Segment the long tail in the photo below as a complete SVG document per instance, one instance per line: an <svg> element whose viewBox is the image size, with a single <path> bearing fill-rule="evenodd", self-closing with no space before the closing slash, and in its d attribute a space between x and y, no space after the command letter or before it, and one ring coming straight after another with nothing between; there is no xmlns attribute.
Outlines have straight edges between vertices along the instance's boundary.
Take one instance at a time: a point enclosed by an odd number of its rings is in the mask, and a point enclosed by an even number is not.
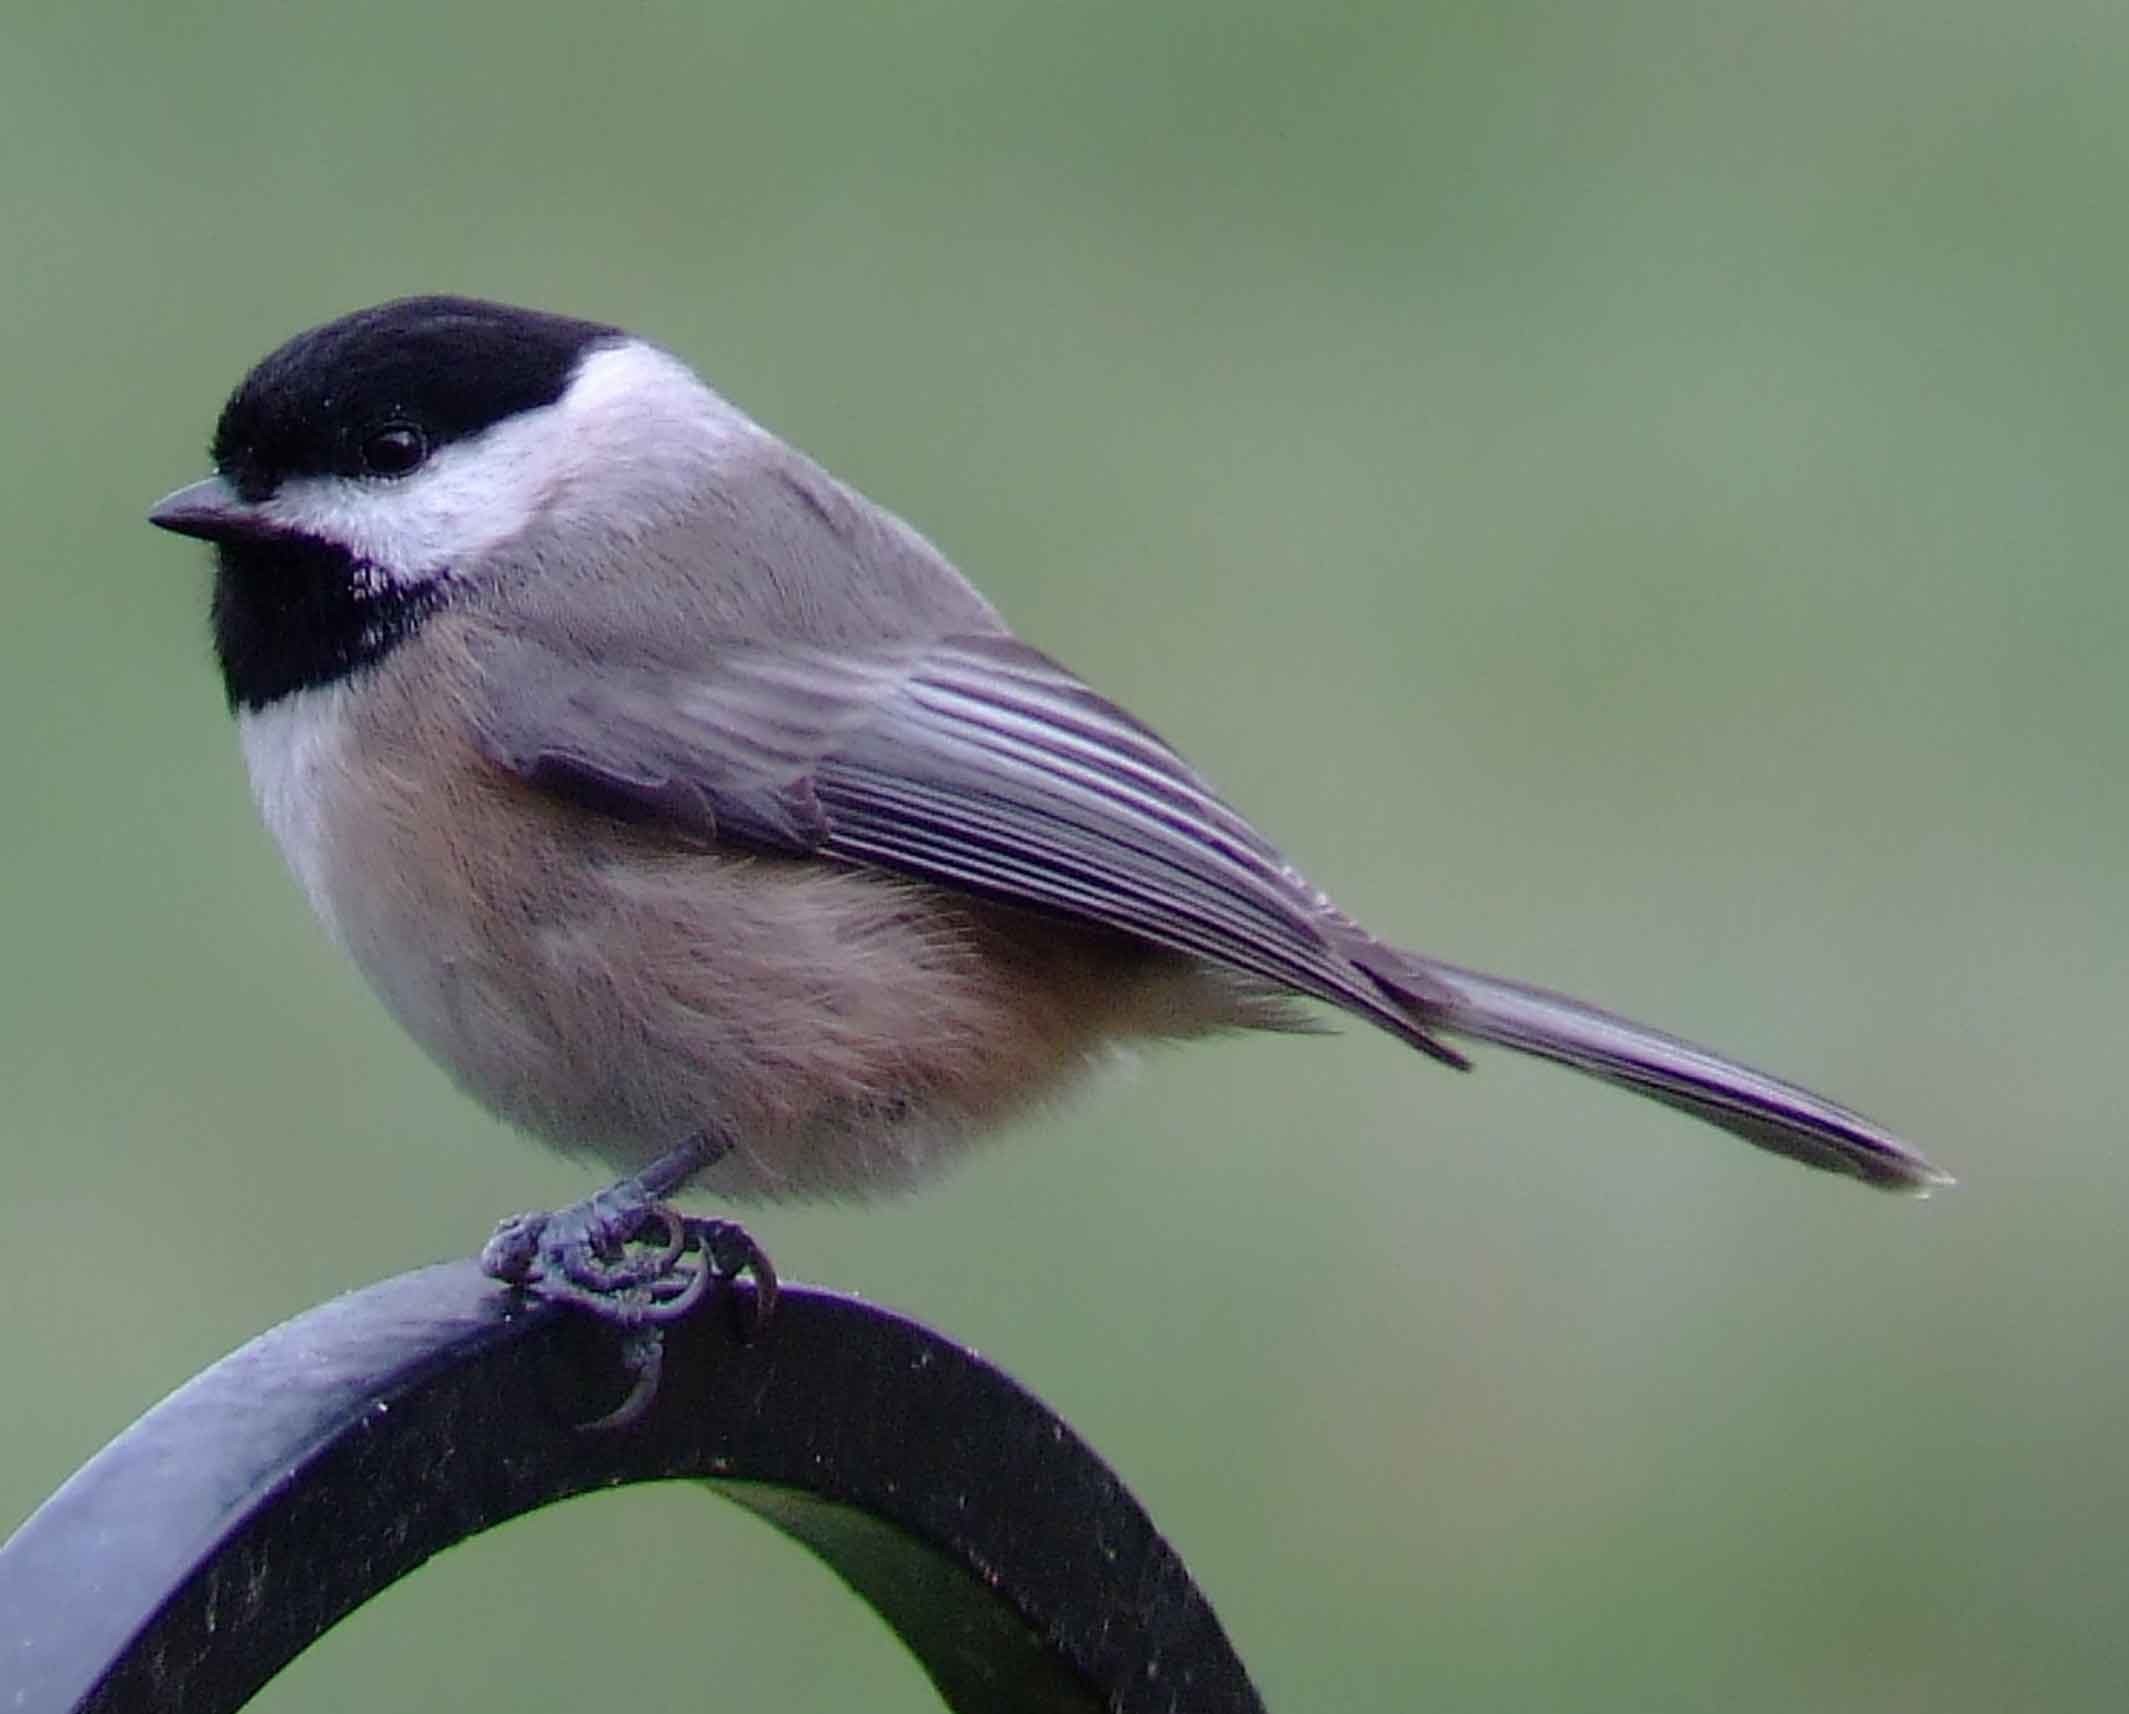
<svg viewBox="0 0 2129 1714"><path fill-rule="evenodd" d="M1772 1152L1885 1189L1919 1194L1954 1181L1888 1131L1845 1107L1701 1048L1561 995L1400 951L1393 958L1368 958L1365 967L1386 989L1404 1001L1424 1029L1492 1043L1559 1063L1681 1110Z"/></svg>

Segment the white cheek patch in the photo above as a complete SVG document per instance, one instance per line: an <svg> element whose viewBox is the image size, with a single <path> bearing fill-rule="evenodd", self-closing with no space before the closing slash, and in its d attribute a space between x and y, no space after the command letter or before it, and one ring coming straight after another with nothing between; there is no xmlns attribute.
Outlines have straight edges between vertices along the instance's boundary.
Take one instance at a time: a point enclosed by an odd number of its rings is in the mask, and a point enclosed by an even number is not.
<svg viewBox="0 0 2129 1714"><path fill-rule="evenodd" d="M473 440L443 447L417 472L398 480L327 477L292 478L261 508L269 519L293 531L339 544L395 583L415 584L428 581L521 530L537 512L545 491L543 442L553 438L551 419L557 407L545 407L508 420Z"/></svg>
<svg viewBox="0 0 2129 1714"><path fill-rule="evenodd" d="M261 509L275 524L346 547L378 575L405 586L430 582L515 537L550 507L578 507L654 516L688 494L728 452L762 437L764 431L700 382L677 358L632 341L592 352L558 402L510 417L471 439L445 446L405 479L312 477L289 480Z"/></svg>

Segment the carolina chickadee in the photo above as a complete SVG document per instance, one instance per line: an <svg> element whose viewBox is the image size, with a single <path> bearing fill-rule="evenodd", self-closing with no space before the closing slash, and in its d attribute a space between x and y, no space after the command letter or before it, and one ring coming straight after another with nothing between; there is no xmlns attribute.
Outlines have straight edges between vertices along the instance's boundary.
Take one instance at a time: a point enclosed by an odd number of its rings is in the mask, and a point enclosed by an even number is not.
<svg viewBox="0 0 2129 1714"><path fill-rule="evenodd" d="M1885 1188L1922 1189L1945 1178L1876 1124L1806 1091L1562 996L1394 949L1353 923L1147 728L1027 644L926 540L750 420L666 352L610 326L456 297L420 297L361 311L298 336L259 363L223 408L211 447L216 474L162 500L151 521L216 546L212 636L259 806L318 916L410 1033L480 1102L537 1137L640 1171L576 1211L506 1222L486 1256L492 1272L591 1302L646 1279L614 1260L630 1236L696 1234L722 1268L755 1259L735 1227L677 1220L658 1200L691 1176L722 1196L857 1195L907 1184L1073 1078L1116 1042L1309 1026L1297 999L1326 1000L1451 1066L1467 1065L1448 1038L1491 1042L1553 1060L1691 1113L1766 1149Z"/></svg>

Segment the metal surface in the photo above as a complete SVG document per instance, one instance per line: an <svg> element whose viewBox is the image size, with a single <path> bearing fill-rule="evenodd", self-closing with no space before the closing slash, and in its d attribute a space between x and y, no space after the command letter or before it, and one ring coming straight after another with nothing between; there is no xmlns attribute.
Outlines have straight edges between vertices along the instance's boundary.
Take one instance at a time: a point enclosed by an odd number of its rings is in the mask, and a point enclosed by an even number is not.
<svg viewBox="0 0 2129 1714"><path fill-rule="evenodd" d="M878 1307L807 1287L788 1287L771 1325L750 1344L728 1300L669 1330L663 1385L646 1417L618 1433L579 1429L628 1391L610 1330L500 1291L466 1262L406 1274L327 1304L256 1339L173 1394L81 1468L0 1550L0 1709L12 1714L155 1709L207 1714L233 1709L339 1618L446 1546L559 1498L621 1483L690 1477L758 1513L818 1555L894 1627L959 1714L1093 1710L1261 1714L1261 1705L1209 1606L1121 1481L1051 1411L982 1358Z"/></svg>

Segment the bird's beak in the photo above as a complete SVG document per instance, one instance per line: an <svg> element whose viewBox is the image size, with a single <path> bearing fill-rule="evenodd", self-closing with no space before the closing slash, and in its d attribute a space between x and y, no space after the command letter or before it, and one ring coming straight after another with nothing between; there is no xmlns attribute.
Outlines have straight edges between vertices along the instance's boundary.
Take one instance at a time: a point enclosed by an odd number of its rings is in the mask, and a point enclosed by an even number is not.
<svg viewBox="0 0 2129 1714"><path fill-rule="evenodd" d="M183 535L215 543L262 539L279 533L259 509L245 502L224 479L216 475L188 485L164 497L147 515L153 525Z"/></svg>

